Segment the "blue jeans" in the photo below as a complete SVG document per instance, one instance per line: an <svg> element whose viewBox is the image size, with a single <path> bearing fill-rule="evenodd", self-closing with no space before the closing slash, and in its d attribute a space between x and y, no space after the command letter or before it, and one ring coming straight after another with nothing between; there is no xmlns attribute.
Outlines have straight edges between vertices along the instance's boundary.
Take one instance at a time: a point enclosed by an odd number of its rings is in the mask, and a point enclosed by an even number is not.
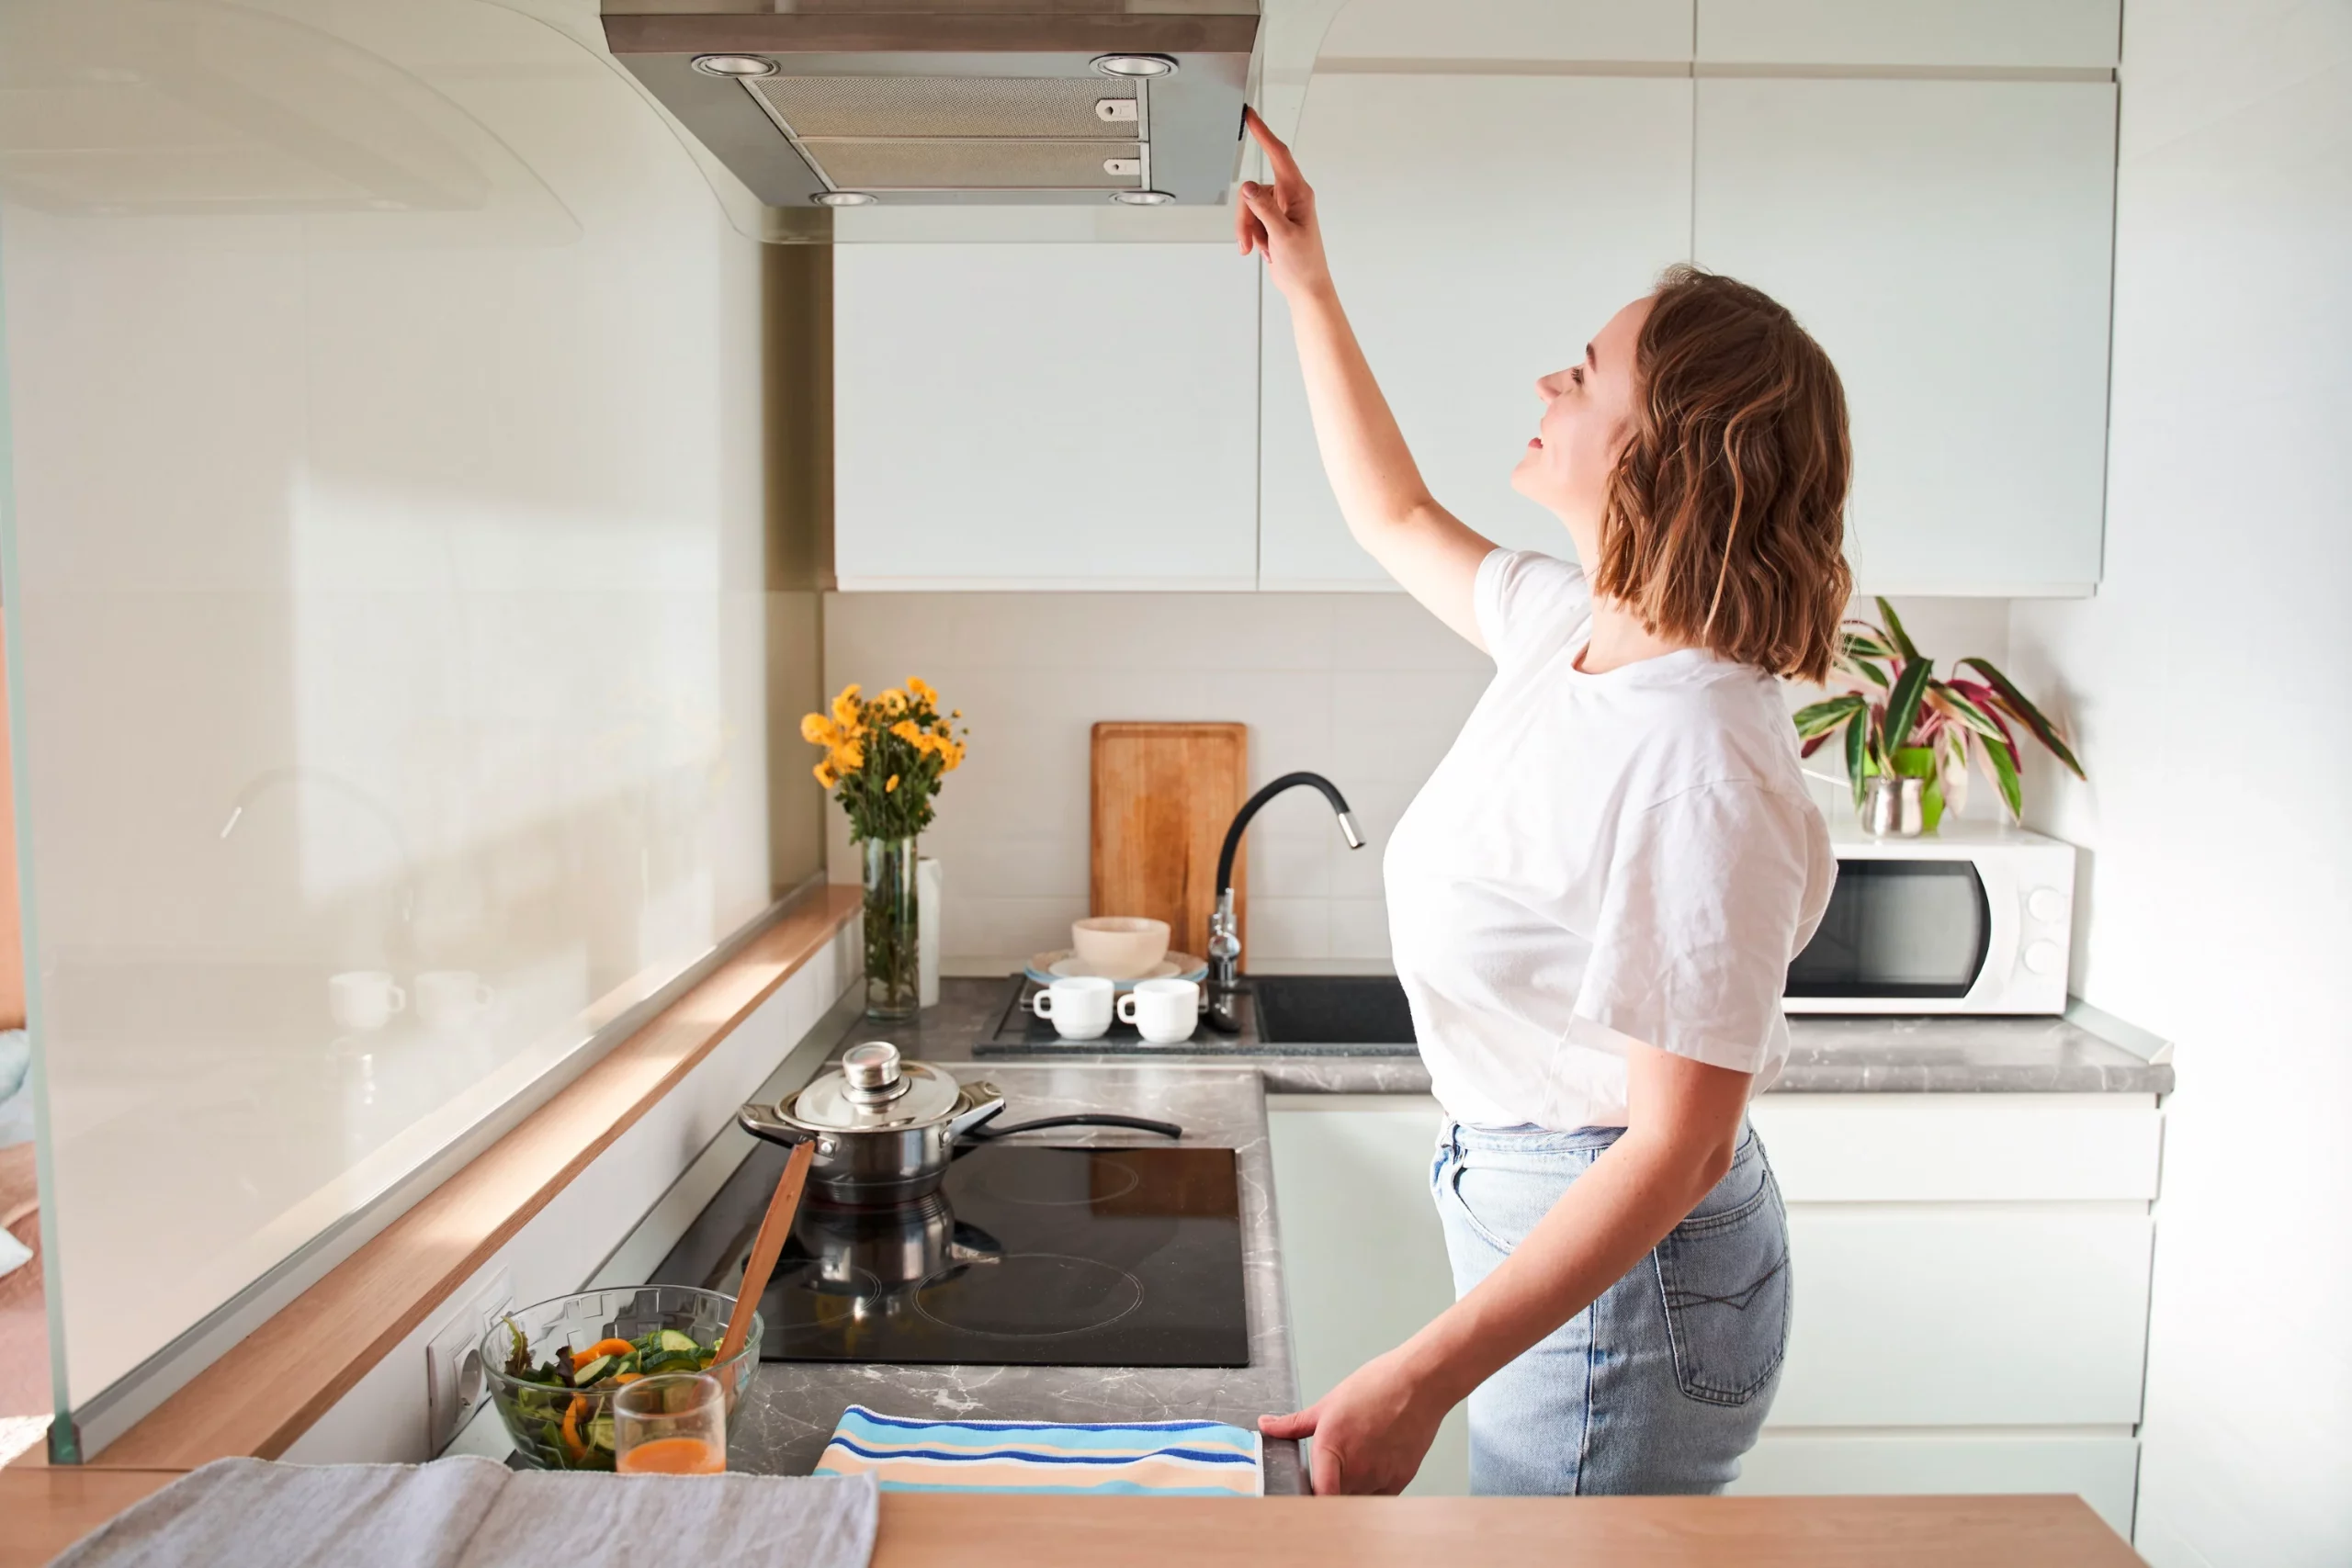
<svg viewBox="0 0 2352 1568"><path fill-rule="evenodd" d="M1753 1446L1775 1393L1789 1331L1791 1283L1784 1208L1760 1141L1746 1129L1729 1172L1658 1247L1589 1306L1486 1382L1468 1400L1471 1490L1481 1495L1703 1494L1718 1492L1737 1475L1739 1457ZM1459 1297L1482 1281L1623 1132L1486 1131L1453 1125L1441 1142L1430 1176Z"/></svg>

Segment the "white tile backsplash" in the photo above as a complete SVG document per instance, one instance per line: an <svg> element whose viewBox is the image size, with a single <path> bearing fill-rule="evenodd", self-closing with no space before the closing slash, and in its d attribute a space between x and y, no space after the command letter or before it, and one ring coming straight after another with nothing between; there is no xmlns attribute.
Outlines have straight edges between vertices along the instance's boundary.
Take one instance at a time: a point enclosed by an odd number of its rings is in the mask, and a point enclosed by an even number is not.
<svg viewBox="0 0 2352 1568"><path fill-rule="evenodd" d="M972 728L970 760L948 783L922 850L945 864L944 963L950 973L999 973L1037 951L1068 945L1068 922L1089 913L1090 726L1100 720L1171 719L1247 723L1251 787L1300 768L1327 773L1349 798L1369 842L1348 852L1319 796L1302 791L1277 799L1256 818L1249 846L1250 958L1295 967L1381 965L1390 953L1380 864L1390 834L1492 676L1488 660L1403 593L832 593L825 599L826 690L855 680L870 692L918 674L933 682ZM1902 600L1896 606L1916 640L1947 660L1967 653L2007 658L2007 601ZM828 811L832 880L857 881L860 866L839 810Z"/></svg>

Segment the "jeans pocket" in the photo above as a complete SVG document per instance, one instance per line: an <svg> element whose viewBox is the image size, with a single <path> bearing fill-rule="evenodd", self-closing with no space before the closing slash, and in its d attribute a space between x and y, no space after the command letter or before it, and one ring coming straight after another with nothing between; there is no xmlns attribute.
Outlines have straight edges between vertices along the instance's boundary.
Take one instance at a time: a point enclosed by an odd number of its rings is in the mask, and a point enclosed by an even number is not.
<svg viewBox="0 0 2352 1568"><path fill-rule="evenodd" d="M1791 1290L1785 1216L1776 1186L1767 1172L1752 1196L1731 1210L1688 1219L1663 1240L1654 1253L1679 1386L1686 1397L1724 1405L1745 1405L1767 1387L1781 1365L1787 1346Z"/></svg>

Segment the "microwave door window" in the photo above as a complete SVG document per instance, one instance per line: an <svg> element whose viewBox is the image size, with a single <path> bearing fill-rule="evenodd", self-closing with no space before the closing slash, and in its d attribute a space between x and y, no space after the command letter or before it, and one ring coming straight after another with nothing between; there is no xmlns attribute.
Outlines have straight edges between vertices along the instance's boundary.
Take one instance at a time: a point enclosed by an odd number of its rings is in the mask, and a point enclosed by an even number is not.
<svg viewBox="0 0 2352 1568"><path fill-rule="evenodd" d="M1990 943L1990 907L1974 866L1964 861L1857 861L1843 862L1829 906L1815 936L1789 969L1789 997L1862 999L1964 998L1982 971Z"/></svg>

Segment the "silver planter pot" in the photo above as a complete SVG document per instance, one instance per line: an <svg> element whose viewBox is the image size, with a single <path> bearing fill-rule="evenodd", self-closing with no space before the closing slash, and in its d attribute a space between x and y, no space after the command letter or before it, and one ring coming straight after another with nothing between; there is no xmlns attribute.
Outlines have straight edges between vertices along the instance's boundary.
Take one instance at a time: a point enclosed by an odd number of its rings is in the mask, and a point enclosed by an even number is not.
<svg viewBox="0 0 2352 1568"><path fill-rule="evenodd" d="M1925 820L1924 778L1881 774L1864 779L1860 819L1865 831L1874 836L1917 837L1924 831Z"/></svg>

